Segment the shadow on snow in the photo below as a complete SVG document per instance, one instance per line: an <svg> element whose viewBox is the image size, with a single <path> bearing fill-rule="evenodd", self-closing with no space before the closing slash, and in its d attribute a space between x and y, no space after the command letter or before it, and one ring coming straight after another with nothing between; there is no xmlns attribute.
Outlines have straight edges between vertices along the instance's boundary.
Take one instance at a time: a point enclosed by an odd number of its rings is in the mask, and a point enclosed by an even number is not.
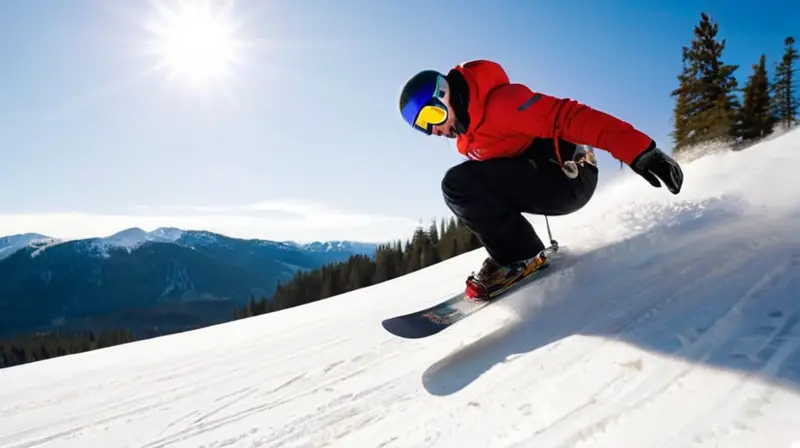
<svg viewBox="0 0 800 448"><path fill-rule="evenodd" d="M663 223L631 239L584 254L572 256L566 251L550 276L524 287L491 306L511 309L518 315L515 320L451 354L428 368L422 377L425 388L433 395L449 395L463 389L495 365L514 355L528 353L571 335L591 335L617 339L653 351L688 361L756 376L800 390L800 236L796 230L800 227L796 214L782 220L741 216L732 208L720 207L700 212L685 209L673 223ZM468 328L470 321L459 323ZM480 313L470 319L480 319Z"/></svg>

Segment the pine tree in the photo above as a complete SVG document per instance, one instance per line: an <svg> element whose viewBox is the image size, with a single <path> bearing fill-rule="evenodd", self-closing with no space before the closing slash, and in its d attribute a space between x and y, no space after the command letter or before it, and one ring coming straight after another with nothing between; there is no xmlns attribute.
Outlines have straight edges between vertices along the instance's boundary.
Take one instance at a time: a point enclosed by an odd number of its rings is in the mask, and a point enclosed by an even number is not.
<svg viewBox="0 0 800 448"><path fill-rule="evenodd" d="M435 219L433 219L428 231L428 236L432 244L434 245L438 244L439 240L439 231Z"/></svg>
<svg viewBox="0 0 800 448"><path fill-rule="evenodd" d="M351 268L347 274L347 290L355 290L367 285L368 283L365 279L370 278L375 274L371 275L356 268L356 266L347 266ZM310 302L318 298L311 298L307 301Z"/></svg>
<svg viewBox="0 0 800 448"><path fill-rule="evenodd" d="M436 247L432 243L430 240L425 246L423 252L423 267L426 267L434 265L442 261L440 254Z"/></svg>
<svg viewBox="0 0 800 448"><path fill-rule="evenodd" d="M679 87L672 94L677 97L675 109L675 129L673 133L677 153L687 146L719 139L727 140L734 135L734 122L739 104L736 97L737 83L734 74L738 66L723 63L722 57L726 44L726 40L717 41L718 24L712 21L707 14L701 12L701 20L694 28L695 39L683 51L684 70L678 78L680 82Z"/></svg>
<svg viewBox="0 0 800 448"><path fill-rule="evenodd" d="M782 126L788 129L798 122L798 104L800 100L797 99L795 74L797 70L795 63L800 57L797 50L793 46L795 42L794 38L790 36L784 40L785 48L784 54L781 59L776 65L775 77L773 87L773 111Z"/></svg>
<svg viewBox="0 0 800 448"><path fill-rule="evenodd" d="M251 295L248 304L246 312L248 316L252 316L256 315L255 310L255 299L253 295Z"/></svg>
<svg viewBox="0 0 800 448"><path fill-rule="evenodd" d="M322 280L320 298L326 298L338 295L344 292L339 276L339 272L335 266L323 267L322 272Z"/></svg>
<svg viewBox="0 0 800 448"><path fill-rule="evenodd" d="M392 249L385 247L379 247L376 252L375 258L376 270L373 279L373 283L377 284L388 280L392 278L392 256L391 258Z"/></svg>
<svg viewBox="0 0 800 448"><path fill-rule="evenodd" d="M423 252L425 243L428 239L427 235L421 227L417 227L411 241L408 249L406 271L408 273L417 271L425 267L423 264Z"/></svg>
<svg viewBox="0 0 800 448"><path fill-rule="evenodd" d="M460 220L458 223L456 217L452 215L448 223L447 233L454 233L459 225L460 225Z"/></svg>
<svg viewBox="0 0 800 448"><path fill-rule="evenodd" d="M772 133L777 120L771 106L772 100L770 93L771 88L766 67L766 56L762 55L755 70L753 107L754 122L757 138L762 138Z"/></svg>
<svg viewBox="0 0 800 448"><path fill-rule="evenodd" d="M772 133L776 121L771 106L770 90L766 66L766 56L762 55L758 64L753 65L753 72L749 78L743 90L744 102L737 116L735 127L736 136L744 140L751 140L764 137Z"/></svg>
<svg viewBox="0 0 800 448"><path fill-rule="evenodd" d="M672 91L671 96L676 97L676 102L673 112L674 128L671 134L673 140L674 150L676 154L691 144L690 140L691 136L689 129L689 124L692 119L696 115L690 103L690 98L697 98L698 86L696 79L696 70L693 64L689 64L689 49L684 46L682 50L683 70L681 74L677 76L679 83L679 87Z"/></svg>
<svg viewBox="0 0 800 448"><path fill-rule="evenodd" d="M0 343L0 368L4 368L10 365L10 363L6 354L4 346Z"/></svg>

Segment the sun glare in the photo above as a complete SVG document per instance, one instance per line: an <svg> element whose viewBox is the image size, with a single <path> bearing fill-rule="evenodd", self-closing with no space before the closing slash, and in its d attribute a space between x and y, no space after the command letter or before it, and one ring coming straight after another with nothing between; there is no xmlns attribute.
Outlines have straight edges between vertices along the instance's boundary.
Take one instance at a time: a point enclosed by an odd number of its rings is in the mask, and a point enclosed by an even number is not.
<svg viewBox="0 0 800 448"><path fill-rule="evenodd" d="M235 30L227 17L221 12L212 11L208 1L194 3L182 2L178 9L170 9L162 4L156 5L159 13L159 23L151 29L156 36L155 49L159 59L157 67L169 70L171 76L180 76L185 79L197 82L206 82L213 78L219 78L228 75L236 61L237 41L234 34Z"/></svg>

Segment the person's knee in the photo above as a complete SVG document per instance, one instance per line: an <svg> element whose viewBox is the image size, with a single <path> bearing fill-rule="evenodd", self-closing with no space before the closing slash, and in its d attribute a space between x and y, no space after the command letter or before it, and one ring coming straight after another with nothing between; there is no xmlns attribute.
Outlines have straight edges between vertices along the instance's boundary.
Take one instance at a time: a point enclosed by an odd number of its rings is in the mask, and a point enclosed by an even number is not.
<svg viewBox="0 0 800 448"><path fill-rule="evenodd" d="M590 202L596 190L598 182L598 170L595 166L589 165L585 165L579 167L579 175L580 185L575 192L576 196L575 211L576 211L582 208Z"/></svg>
<svg viewBox="0 0 800 448"><path fill-rule="evenodd" d="M442 192L446 202L450 204L458 201L458 198L462 197L467 193L474 182L472 173L470 160L459 164L448 169L442 179L441 184Z"/></svg>

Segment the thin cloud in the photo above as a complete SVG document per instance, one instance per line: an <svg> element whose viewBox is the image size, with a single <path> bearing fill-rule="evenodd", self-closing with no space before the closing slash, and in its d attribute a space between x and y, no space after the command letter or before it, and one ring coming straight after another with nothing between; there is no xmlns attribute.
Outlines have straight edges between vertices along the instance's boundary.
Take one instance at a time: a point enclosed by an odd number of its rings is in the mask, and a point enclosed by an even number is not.
<svg viewBox="0 0 800 448"><path fill-rule="evenodd" d="M326 205L295 200L278 200L239 205L183 206L169 206L161 207L142 205L131 207L129 212L121 213L51 212L45 213L0 214L0 235L35 232L62 239L75 239L109 235L130 227L139 227L148 231L160 227L174 227L190 230L207 230L235 237L305 242L317 240L351 240L377 242L408 238L419 223L408 218L339 210Z"/></svg>

